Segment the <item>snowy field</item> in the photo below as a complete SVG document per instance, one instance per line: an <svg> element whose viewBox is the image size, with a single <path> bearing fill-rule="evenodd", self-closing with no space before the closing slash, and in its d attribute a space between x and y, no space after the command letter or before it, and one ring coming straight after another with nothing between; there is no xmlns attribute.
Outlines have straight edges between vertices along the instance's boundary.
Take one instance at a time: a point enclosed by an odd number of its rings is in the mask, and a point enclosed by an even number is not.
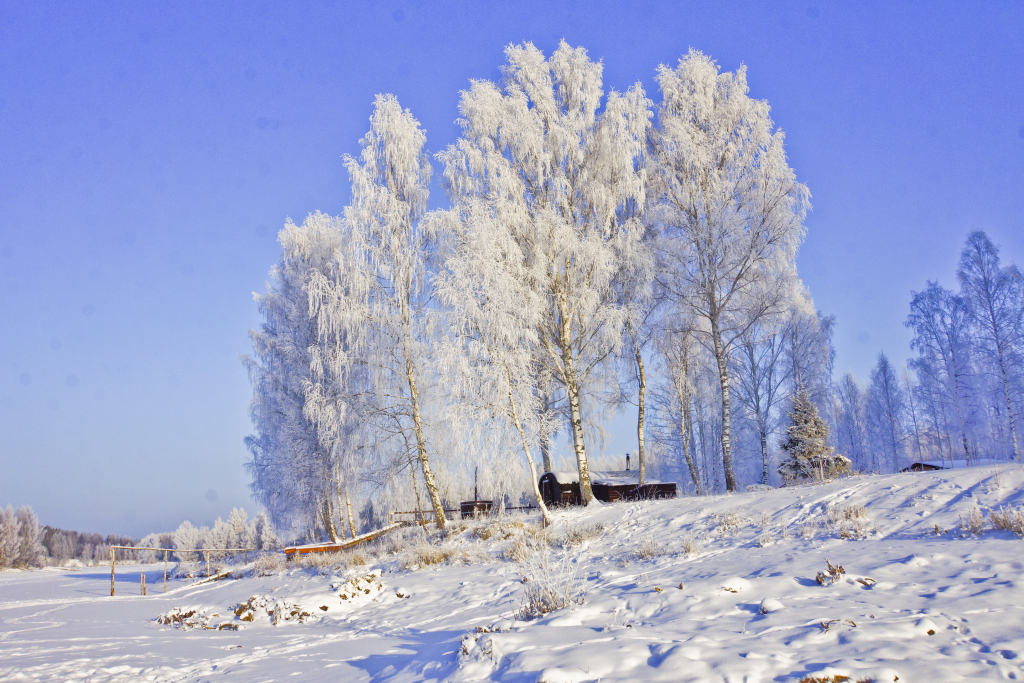
<svg viewBox="0 0 1024 683"><path fill-rule="evenodd" d="M1024 680L1024 540L990 525L991 510L1024 504L1024 467L1003 465L963 470L857 477L829 484L712 497L616 504L558 513L556 525L545 534L525 531L511 521L472 524L429 547L413 529L366 565L285 568L284 572L192 586L179 580L160 593L162 565L146 566L149 596L138 596L139 567L118 566L118 595L109 597L109 570L0 572L0 681L205 681L209 680L458 681L792 681L838 675L857 680L914 682ZM541 587L546 566L552 584L583 602L527 621L514 620L528 586ZM984 516L984 530L963 529L976 505ZM829 577L827 560L846 569Z"/></svg>

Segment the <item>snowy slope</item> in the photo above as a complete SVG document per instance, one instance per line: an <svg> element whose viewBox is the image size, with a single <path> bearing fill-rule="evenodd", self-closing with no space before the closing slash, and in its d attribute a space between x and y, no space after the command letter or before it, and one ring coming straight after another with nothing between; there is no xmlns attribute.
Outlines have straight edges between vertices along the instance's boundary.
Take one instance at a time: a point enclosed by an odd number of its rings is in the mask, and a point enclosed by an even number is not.
<svg viewBox="0 0 1024 683"><path fill-rule="evenodd" d="M139 568L119 568L118 596L109 598L109 573L99 569L0 573L0 680L169 681L217 679L379 681L798 681L808 676L845 675L854 680L945 681L1024 680L1024 541L1010 532L993 530L988 520L992 507L1024 505L1024 466L1004 466L854 478L823 485L710 497L607 505L558 513L555 526L545 534L518 532L514 524L474 524L429 546L408 529L392 550L368 564L334 568L289 567L283 573L189 586L177 580L163 596L157 566L146 568L150 596L136 596ZM544 561L556 584L571 573L570 594L583 602L527 621L513 619L528 588L540 586ZM986 527L977 534L959 527L978 505ZM814 580L828 560L846 569L835 582ZM176 615L194 612L186 621L222 630L175 628Z"/></svg>

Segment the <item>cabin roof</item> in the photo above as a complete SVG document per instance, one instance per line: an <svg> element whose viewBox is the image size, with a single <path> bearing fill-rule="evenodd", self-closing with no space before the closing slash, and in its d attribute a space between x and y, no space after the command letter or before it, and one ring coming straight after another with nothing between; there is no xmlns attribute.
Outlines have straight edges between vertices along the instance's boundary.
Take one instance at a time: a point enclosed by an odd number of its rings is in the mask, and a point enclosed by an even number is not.
<svg viewBox="0 0 1024 683"><path fill-rule="evenodd" d="M639 485L639 476L636 470L626 471L590 471L591 483L610 486L625 485ZM577 471L556 471L547 473L553 475L559 484L567 484L578 483L579 475ZM645 484L656 484L665 483L658 480L645 477Z"/></svg>

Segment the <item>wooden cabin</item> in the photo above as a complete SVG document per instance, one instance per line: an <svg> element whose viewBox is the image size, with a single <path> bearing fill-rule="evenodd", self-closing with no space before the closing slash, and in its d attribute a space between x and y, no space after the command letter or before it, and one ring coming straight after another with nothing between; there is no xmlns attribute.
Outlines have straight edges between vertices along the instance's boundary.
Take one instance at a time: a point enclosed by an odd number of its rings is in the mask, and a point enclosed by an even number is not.
<svg viewBox="0 0 1024 683"><path fill-rule="evenodd" d="M630 501L671 498L676 497L676 483L647 479L642 487L639 483L638 474L634 471L624 471L598 472L591 472L591 486L595 499L609 503L621 500ZM582 504L578 472L546 472L539 480L540 491L546 505L553 506L578 505Z"/></svg>

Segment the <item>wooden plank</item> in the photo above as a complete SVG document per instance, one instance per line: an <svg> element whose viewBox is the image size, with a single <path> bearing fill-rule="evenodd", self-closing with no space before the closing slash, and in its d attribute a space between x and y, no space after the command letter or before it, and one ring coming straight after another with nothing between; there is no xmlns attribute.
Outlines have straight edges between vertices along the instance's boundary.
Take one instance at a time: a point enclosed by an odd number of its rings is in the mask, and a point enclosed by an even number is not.
<svg viewBox="0 0 1024 683"><path fill-rule="evenodd" d="M397 528L404 526L406 523L398 522L346 541L337 543L322 543L288 547L284 549L286 556L291 557L312 553L316 553L337 552L374 539Z"/></svg>

